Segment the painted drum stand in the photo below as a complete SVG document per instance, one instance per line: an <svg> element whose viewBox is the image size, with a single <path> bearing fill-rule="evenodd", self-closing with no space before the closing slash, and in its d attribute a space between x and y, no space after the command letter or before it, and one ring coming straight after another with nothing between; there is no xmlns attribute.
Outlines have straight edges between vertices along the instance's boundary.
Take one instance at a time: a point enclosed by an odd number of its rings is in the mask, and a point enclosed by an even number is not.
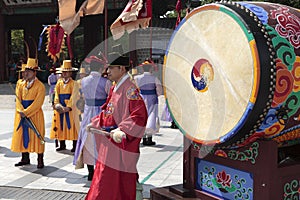
<svg viewBox="0 0 300 200"><path fill-rule="evenodd" d="M150 193L153 200L164 199L222 199L277 200L300 199L300 10L294 8L278 4L263 2L232 2L222 1L217 3L204 5L195 9L180 22L172 36L166 53L163 74L163 83L165 87L165 97L170 112L176 124L184 136L184 182L180 185L152 189Z"/></svg>

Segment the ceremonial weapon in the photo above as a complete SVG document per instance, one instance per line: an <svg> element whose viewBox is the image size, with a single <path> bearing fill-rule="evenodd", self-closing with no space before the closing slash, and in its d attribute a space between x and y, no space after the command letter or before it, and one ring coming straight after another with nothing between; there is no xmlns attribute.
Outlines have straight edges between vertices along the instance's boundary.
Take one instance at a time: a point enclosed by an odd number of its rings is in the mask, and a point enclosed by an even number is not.
<svg viewBox="0 0 300 200"><path fill-rule="evenodd" d="M30 118L26 117L21 117L21 120L17 128L17 130L19 129L22 123L25 123L28 127L32 129L37 136L41 141L41 144L44 144L45 142L44 138L41 135L38 131L36 127L33 122L32 122Z"/></svg>

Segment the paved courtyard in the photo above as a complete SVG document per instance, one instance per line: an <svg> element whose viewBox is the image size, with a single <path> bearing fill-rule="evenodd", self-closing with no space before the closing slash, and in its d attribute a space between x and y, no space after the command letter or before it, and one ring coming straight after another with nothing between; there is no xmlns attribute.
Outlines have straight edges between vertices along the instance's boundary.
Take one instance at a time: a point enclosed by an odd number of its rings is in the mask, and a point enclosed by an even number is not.
<svg viewBox="0 0 300 200"><path fill-rule="evenodd" d="M19 153L14 153L10 151L11 139L13 128L15 109L14 84L0 84L0 102L2 102L0 106L0 199L83 199L88 191L90 184L87 180L87 169L77 169L72 165L73 155L70 151L72 146L71 141L67 141L67 150L60 153L56 152L54 141L49 139L49 136L53 112L48 101L48 96L46 96L43 108L44 110L46 130L46 147L44 159L45 164L45 168L41 169L36 169L36 154L31 154L31 165L20 167L13 166L20 160L21 156ZM183 137L179 130L169 128L170 123L161 121L161 127L159 132L152 138L158 143L154 146L140 146L141 154L138 164L139 180L143 186L143 197L146 199L150 198L150 188L179 184L183 182ZM161 113L164 103L164 96L159 97L159 112Z"/></svg>

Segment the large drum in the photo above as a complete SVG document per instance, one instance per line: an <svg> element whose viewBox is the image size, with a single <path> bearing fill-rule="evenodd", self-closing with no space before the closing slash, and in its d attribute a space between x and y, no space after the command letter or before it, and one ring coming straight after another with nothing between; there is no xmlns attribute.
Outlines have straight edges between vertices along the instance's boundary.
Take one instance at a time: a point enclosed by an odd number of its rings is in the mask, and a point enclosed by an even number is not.
<svg viewBox="0 0 300 200"><path fill-rule="evenodd" d="M163 82L165 86L165 95L169 109L177 125L186 136L197 143L209 145L216 145L221 148L234 148L243 146L254 141L258 138L269 139L277 141L279 146L290 145L299 141L300 135L300 18L300 11L294 8L278 4L259 2L221 2L214 4L208 4L195 9L185 18L181 22L172 35L166 54L163 75Z"/></svg>

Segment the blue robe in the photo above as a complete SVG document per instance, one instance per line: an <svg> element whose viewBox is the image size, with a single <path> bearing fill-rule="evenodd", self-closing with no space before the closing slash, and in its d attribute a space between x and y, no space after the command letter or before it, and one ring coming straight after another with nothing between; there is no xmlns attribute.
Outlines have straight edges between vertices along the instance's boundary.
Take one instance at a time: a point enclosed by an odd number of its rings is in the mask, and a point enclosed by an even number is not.
<svg viewBox="0 0 300 200"><path fill-rule="evenodd" d="M83 95L85 98L85 103L83 115L83 119L81 123L78 138L76 149L74 156L73 164L76 165L76 168L82 168L84 164L95 165L97 156L98 156L95 141L94 135L86 131L86 126L91 122L91 118L97 115L101 112L101 107L105 102L107 98L111 85L111 81L106 78L102 77L100 73L92 71L89 76L85 77L81 80L81 86Z"/></svg>
<svg viewBox="0 0 300 200"><path fill-rule="evenodd" d="M158 115L158 96L162 95L162 87L161 83L158 78L153 75L149 72L144 72L143 74L135 76L135 81L140 90L140 93L145 103L147 110L148 114L148 118L146 127L145 134L146 135L150 136L155 133L158 132L159 127L158 126L158 120L159 122Z"/></svg>

